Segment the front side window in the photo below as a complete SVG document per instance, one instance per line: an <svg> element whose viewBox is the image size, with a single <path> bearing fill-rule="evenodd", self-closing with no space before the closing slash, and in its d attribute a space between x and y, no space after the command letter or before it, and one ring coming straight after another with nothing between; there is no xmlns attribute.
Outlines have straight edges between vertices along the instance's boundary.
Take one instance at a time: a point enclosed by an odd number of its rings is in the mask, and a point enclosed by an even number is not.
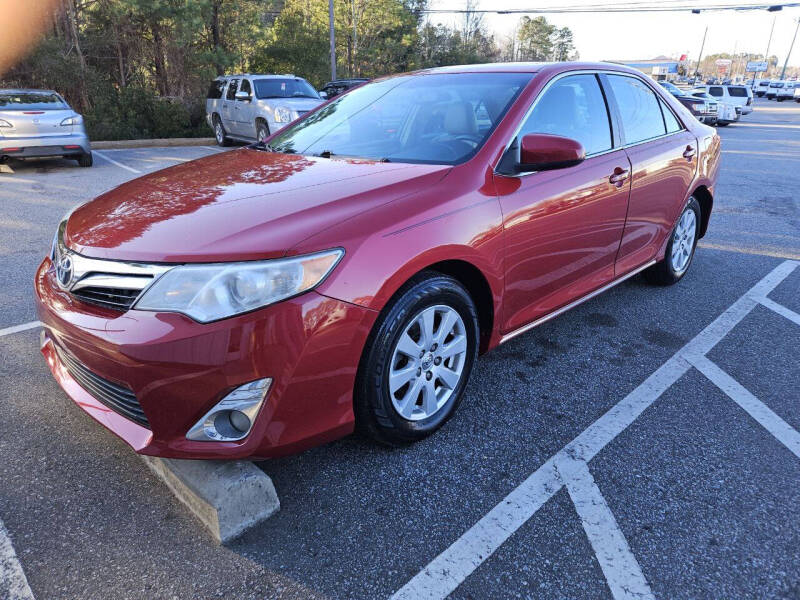
<svg viewBox="0 0 800 600"><path fill-rule="evenodd" d="M259 99L276 98L311 98L318 99L319 96L315 89L305 80L298 78L270 78L268 79L258 79L254 80L254 84L256 95Z"/></svg>
<svg viewBox="0 0 800 600"><path fill-rule="evenodd" d="M622 131L626 144L633 144L666 134L665 125L656 95L645 83L634 77L617 75L608 75L608 80L619 110L622 123Z"/></svg>
<svg viewBox="0 0 800 600"><path fill-rule="evenodd" d="M587 155L591 155L611 149L612 143L610 123L605 101L597 77L592 74L583 74L563 77L550 86L537 101L533 110L520 131L520 136L535 133L552 134L576 140L582 144Z"/></svg>
<svg viewBox="0 0 800 600"><path fill-rule="evenodd" d="M245 79L243 79L240 84L239 91L247 92L248 96L252 95L251 86L249 80Z"/></svg>
<svg viewBox="0 0 800 600"><path fill-rule="evenodd" d="M284 130L272 139L269 147L280 152L327 156L337 155L395 162L455 164L466 161L479 150L533 75L526 73L435 73L393 77L367 84L335 98L323 108Z"/></svg>
<svg viewBox="0 0 800 600"><path fill-rule="evenodd" d="M226 100L235 100L235 96L238 86L238 80L234 79L230 81L227 91L226 96Z"/></svg>
<svg viewBox="0 0 800 600"><path fill-rule="evenodd" d="M17 93L5 92L0 92L0 109L5 110L29 110L33 109L38 110L61 110L69 108L65 101L57 94L44 92L21 92Z"/></svg>

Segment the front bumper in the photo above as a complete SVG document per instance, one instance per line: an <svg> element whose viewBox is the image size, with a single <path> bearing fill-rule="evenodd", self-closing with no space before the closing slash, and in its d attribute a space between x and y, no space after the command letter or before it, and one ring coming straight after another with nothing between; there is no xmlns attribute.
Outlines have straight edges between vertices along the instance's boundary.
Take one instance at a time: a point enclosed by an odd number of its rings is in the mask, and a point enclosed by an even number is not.
<svg viewBox="0 0 800 600"><path fill-rule="evenodd" d="M36 273L35 288L37 310L44 327L41 349L58 383L80 408L129 444L136 452L155 456L194 459L267 458L295 452L351 433L354 421L352 398L356 373L364 343L377 313L312 292L247 314L208 324L199 324L182 315L132 310L122 313L82 303L56 286L51 261L47 258ZM186 434L193 424L235 387L268 376L274 382L248 436L239 442L211 442L187 440ZM132 389L151 428L144 427L116 413L79 385L58 358L57 344L97 376Z"/></svg>
<svg viewBox="0 0 800 600"><path fill-rule="evenodd" d="M6 156L14 158L24 158L58 156L77 156L91 152L90 140L85 133L74 133L61 136L45 136L20 138L0 137L0 156ZM7 148L18 149L14 151L6 151Z"/></svg>

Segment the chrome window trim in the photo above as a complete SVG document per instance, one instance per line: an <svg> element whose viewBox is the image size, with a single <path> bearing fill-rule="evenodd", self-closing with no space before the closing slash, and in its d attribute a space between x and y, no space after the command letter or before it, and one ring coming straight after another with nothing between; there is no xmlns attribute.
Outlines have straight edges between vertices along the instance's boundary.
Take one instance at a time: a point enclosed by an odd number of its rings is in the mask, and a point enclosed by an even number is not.
<svg viewBox="0 0 800 600"><path fill-rule="evenodd" d="M558 74L548 81L533 101L506 144L499 158L493 168L493 173L501 176L520 178L542 172L540 171L527 171L510 174L497 172L498 166L520 132L541 98L555 82L567 76L588 74L593 75L619 75L637 79L645 83L660 100L659 93L642 77L627 72L603 69L601 70L581 69L579 70L567 71ZM591 154L586 156L586 160L658 140L688 131L683 120L672 111L681 125L680 130L633 143L614 146L608 150ZM612 145L613 143L613 131L612 133Z"/></svg>

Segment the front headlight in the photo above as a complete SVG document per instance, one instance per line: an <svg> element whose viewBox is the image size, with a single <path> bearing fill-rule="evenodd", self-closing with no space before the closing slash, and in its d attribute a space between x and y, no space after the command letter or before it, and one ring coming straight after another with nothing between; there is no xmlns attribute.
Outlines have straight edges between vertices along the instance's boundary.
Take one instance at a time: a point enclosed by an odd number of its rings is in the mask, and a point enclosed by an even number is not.
<svg viewBox="0 0 800 600"><path fill-rule="evenodd" d="M80 125L83 121L81 115L74 115L76 116L69 117L62 120L60 124L62 126L71 126Z"/></svg>
<svg viewBox="0 0 800 600"><path fill-rule="evenodd" d="M274 118L276 123L288 123L293 120L292 116L292 112L289 108L285 107L277 107L274 111Z"/></svg>
<svg viewBox="0 0 800 600"><path fill-rule="evenodd" d="M314 254L284 259L250 262L177 266L168 271L146 290L134 307L140 310L182 313L197 321L205 323L243 313L281 301L313 289L331 272L344 254L343 249L334 249Z"/></svg>

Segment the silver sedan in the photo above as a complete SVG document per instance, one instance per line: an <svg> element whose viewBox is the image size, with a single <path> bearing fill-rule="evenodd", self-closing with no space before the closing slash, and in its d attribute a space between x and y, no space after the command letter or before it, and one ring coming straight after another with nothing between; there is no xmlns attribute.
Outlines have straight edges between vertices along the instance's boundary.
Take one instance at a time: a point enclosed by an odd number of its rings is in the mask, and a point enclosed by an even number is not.
<svg viewBox="0 0 800 600"><path fill-rule="evenodd" d="M82 116L74 111L59 93L49 90L17 89L0 89L0 162L13 158L21 158L59 156L75 159L81 167L90 167L92 163L90 142L85 130Z"/></svg>

